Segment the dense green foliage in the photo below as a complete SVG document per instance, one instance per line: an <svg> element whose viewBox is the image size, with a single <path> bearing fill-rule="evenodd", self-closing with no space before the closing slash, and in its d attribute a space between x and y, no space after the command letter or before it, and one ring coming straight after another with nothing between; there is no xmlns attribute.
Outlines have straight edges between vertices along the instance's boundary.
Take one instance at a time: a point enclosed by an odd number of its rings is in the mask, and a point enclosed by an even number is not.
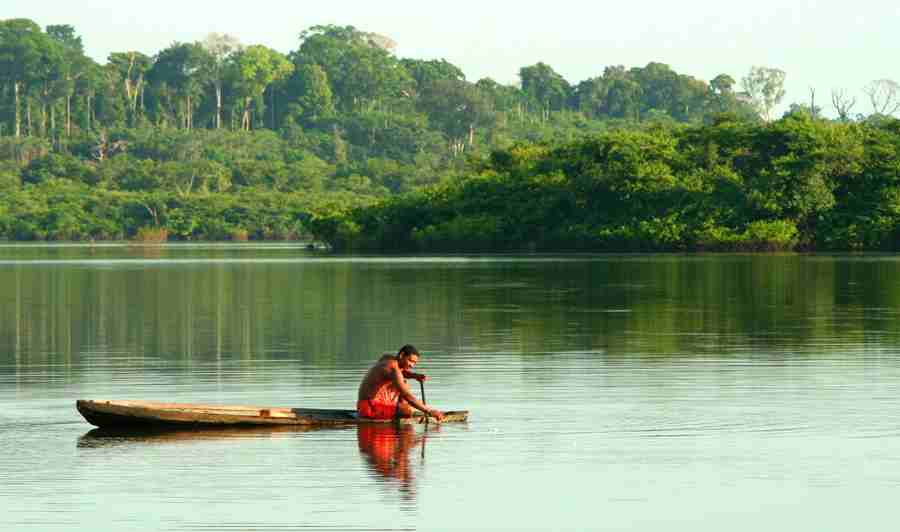
<svg viewBox="0 0 900 532"><path fill-rule="evenodd" d="M284 54L259 45L245 46L229 35L212 34L199 43L175 43L152 56L132 50L111 53L103 66L85 55L81 38L70 25L41 27L27 19L0 20L0 237L16 239L133 238L144 225L164 229L170 238L216 238L244 232L251 238L295 237L307 234L307 221L381 199L458 179L472 162L519 141L555 142L650 120L702 121L725 109L755 117L753 108L727 87L680 75L658 62L643 68L608 67L602 75L574 87L547 65L539 64L521 69L521 86L503 85L487 78L471 84L459 68L443 60L424 60L395 57L390 39L350 27L320 26L301 32L298 49ZM272 222L263 211L284 208ZM150 197L160 208L147 207Z"/></svg>
<svg viewBox="0 0 900 532"><path fill-rule="evenodd" d="M557 145L524 144L496 152L467 178L313 221L316 232L338 248L453 251L514 250L666 251L689 250L894 250L900 247L900 121L890 120L845 124L816 120L801 112L764 126L725 118L709 126L654 127L643 130L616 131Z"/></svg>
<svg viewBox="0 0 900 532"><path fill-rule="evenodd" d="M779 122L763 121L783 96L784 71L754 66L737 93L733 77L724 73L707 82L678 73L660 62L637 68L606 67L601 75L573 84L543 62L520 69L520 84L505 85L487 78L471 83L459 67L445 61L395 57L390 39L350 27L316 26L301 33L298 48L286 54L258 45L245 46L229 35L212 34L199 43L176 43L152 56L135 51L114 52L102 66L85 55L81 37L67 24L41 28L29 19L0 20L0 239L254 239L319 238L338 248L414 250L498 250L893 249L898 205L897 124L880 116L853 122L845 112L837 123L819 119L817 107L797 105Z"/></svg>

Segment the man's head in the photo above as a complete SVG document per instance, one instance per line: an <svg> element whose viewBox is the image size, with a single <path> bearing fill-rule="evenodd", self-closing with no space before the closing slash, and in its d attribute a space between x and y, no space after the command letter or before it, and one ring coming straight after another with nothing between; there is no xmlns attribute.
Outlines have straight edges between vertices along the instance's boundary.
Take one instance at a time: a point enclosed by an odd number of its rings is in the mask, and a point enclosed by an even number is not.
<svg viewBox="0 0 900 532"><path fill-rule="evenodd" d="M419 353L415 346L408 344L402 347L398 352L397 357L398 363L401 369L408 370L413 368L416 364L419 357Z"/></svg>

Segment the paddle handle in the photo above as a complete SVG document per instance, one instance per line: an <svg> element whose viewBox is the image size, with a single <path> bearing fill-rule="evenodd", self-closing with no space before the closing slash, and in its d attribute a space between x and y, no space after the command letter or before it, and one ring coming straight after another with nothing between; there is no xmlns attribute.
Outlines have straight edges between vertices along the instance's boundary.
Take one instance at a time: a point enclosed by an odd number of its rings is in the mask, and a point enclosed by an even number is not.
<svg viewBox="0 0 900 532"><path fill-rule="evenodd" d="M421 379L419 382L420 386L422 401L423 405L427 406L426 396L425 395L424 383ZM426 411L425 414L425 423L427 426L429 419L429 415ZM424 445L423 447L423 452L424 450Z"/></svg>

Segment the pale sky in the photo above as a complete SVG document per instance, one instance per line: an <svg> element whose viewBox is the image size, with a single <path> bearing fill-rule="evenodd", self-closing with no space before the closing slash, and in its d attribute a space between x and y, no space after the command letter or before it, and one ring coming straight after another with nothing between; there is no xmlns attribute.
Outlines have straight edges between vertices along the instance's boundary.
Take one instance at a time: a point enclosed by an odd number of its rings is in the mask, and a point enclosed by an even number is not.
<svg viewBox="0 0 900 532"><path fill-rule="evenodd" d="M389 36L399 44L395 52L399 57L444 58L460 67L471 82L488 75L501 82L515 82L519 68L543 60L573 83L600 74L607 65L643 66L652 60L668 64L676 71L709 81L722 72L739 80L754 64L778 68L787 72L785 107L791 102L809 102L809 87L816 88L816 103L831 114L830 90L843 87L859 98L853 112L872 112L860 88L876 78L900 79L900 2L887 0L826 1L808 0L762 0L739 2L704 0L661 1L655 0L613 2L562 0L551 2L460 0L441 2L395 0L376 2L369 0L263 0L248 2L195 0L136 2L117 0L0 0L0 18L29 18L41 25L72 24L84 40L88 54L102 63L111 51L138 50L151 55L175 41L195 41L213 31L233 34L246 44L261 43L285 53L298 47L298 34L307 27L320 24L348 25Z"/></svg>

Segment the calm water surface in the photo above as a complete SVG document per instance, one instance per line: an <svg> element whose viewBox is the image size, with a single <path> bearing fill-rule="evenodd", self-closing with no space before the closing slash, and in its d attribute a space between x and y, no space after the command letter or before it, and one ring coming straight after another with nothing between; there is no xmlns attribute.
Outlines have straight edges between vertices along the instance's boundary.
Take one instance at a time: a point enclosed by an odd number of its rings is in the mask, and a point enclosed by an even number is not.
<svg viewBox="0 0 900 532"><path fill-rule="evenodd" d="M433 530L456 529L743 530L837 530L894 528L900 475L900 258L893 256L740 256L334 257L287 245L59 246L0 245L0 530ZM409 342L423 349L427 399L440 408L472 410L468 424L402 430L230 431L98 437L74 410L75 398L134 399L352 409L359 377L378 354Z"/></svg>

